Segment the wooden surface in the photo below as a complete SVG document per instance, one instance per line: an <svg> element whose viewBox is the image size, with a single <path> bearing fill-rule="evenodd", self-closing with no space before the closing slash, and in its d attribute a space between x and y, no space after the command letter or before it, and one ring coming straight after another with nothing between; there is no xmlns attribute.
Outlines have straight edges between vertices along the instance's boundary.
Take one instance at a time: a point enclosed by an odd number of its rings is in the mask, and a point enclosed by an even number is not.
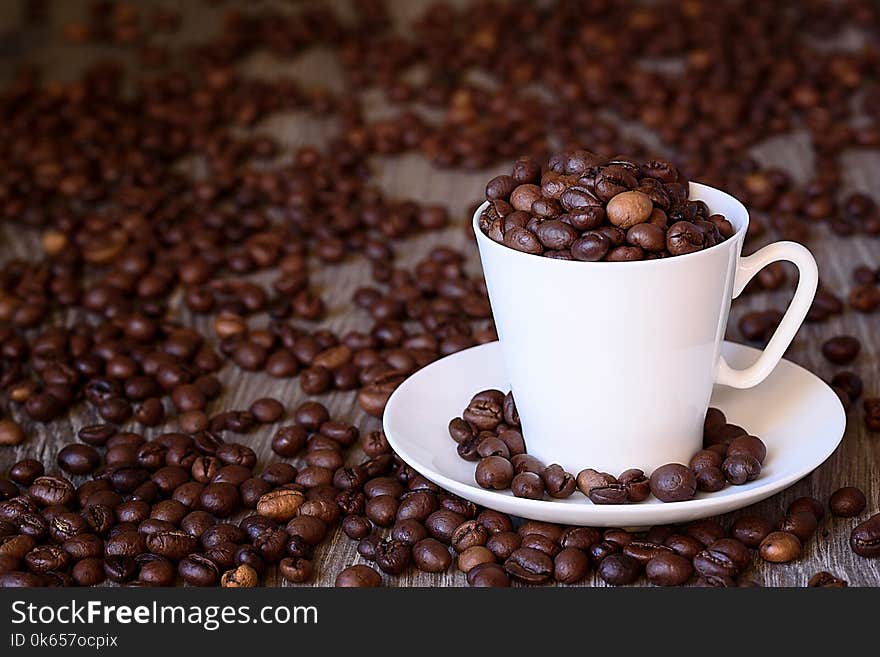
<svg viewBox="0 0 880 657"><path fill-rule="evenodd" d="M479 266L475 247L461 228L468 219L468 207L481 196L485 181L506 167L471 174L438 170L416 155L374 160L376 180L390 196L446 203L456 224L452 229L408 241L406 249L397 247L399 266L410 266L424 256L433 244L444 243L468 250L475 273ZM868 496L868 512L877 512L880 498L880 437L865 432L859 405L850 412L847 432L839 449L818 470L790 489L744 511L780 518L787 504L797 496L812 495L824 501L839 486L858 485ZM131 53L105 46L68 46L60 38L60 26L69 19L84 16L84 2L67 0L53 4L52 25L11 33L18 20L18 4L11 2L0 3L0 22L6 35L0 57L0 76L7 77L23 59L41 64L49 75L69 80L95 57L111 53L133 62ZM786 565L764 564L757 559L746 575L767 586L803 586L816 571L827 570L855 585L880 585L880 560L871 561L854 555L848 547L849 532L857 519L826 519L798 562ZM880 393L880 315L867 316L849 311L821 325L804 325L787 356L827 380L836 370L818 352L823 339L848 332L862 340L863 352L851 368L863 375L868 396ZM844 296L851 287L850 274L856 264L880 265L880 240L864 238L840 239L819 227L809 245L818 260L823 284ZM350 307L351 291L370 279L368 266L362 258L355 258L317 272L315 277L331 312L325 326L337 332L370 327L366 312ZM0 473L18 459L29 457L43 460L51 471L58 448L74 440L78 428L96 421L81 405L72 418L46 426L29 424L20 410L11 409L12 415L27 425L29 439L18 448L0 448ZM219 375L226 385L225 396L215 408L244 408L261 396L276 396L291 409L305 398L296 379L278 381L261 374L249 374L228 364ZM260 52L248 58L242 68L258 76L289 75L309 84L340 88L339 69L330 52L312 50L292 60L280 61ZM257 126L256 132L272 132L289 148L308 143L320 144L331 126L297 112L277 115ZM797 134L755 148L755 154L762 162L783 167L801 181L809 175L812 159L808 140ZM331 585L341 568L360 561L355 544L339 530L320 547L315 557L316 585ZM204 38L216 29L219 12L200 2L169 2L186 13L180 33L163 37L169 44ZM880 177L880 153L846 154L846 187L877 194L876 184ZM754 293L734 303L728 337L741 341L735 320L749 309L769 307L783 309L791 295L791 283L783 291ZM354 402L354 393L332 393L319 399L330 408L333 416L356 423L363 432L379 428L380 422L363 414ZM389 586L466 586L465 577L453 567L448 573L432 575L413 570L399 578L383 576ZM0 260L36 254L37 236L5 228L0 250ZM274 459L269 443L276 427L264 426L242 438L256 450L262 464ZM426 2L392 2L394 16L404 22L410 20ZM288 585L271 574L266 584ZM604 585L594 574L584 585ZM188 321L195 321L183 310L180 315ZM382 107L372 102L371 108L380 113ZM351 460L360 459L361 453L352 453Z"/></svg>

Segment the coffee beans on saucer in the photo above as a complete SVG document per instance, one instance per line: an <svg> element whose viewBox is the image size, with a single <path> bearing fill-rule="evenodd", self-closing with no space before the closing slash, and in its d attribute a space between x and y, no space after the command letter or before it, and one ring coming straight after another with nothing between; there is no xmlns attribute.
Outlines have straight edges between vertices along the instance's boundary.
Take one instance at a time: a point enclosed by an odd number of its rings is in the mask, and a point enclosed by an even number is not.
<svg viewBox="0 0 880 657"><path fill-rule="evenodd" d="M479 228L491 239L520 252L565 260L621 262L661 258L689 254L715 245L734 235L734 228L724 216L712 213L703 201L688 199L688 180L672 163L664 160L639 161L625 156L606 158L585 150L572 150L553 155L543 168L533 160L524 157L516 162L510 175L498 175L486 184L486 198L489 204L479 218Z"/></svg>
<svg viewBox="0 0 880 657"><path fill-rule="evenodd" d="M663 502L679 502L692 499L697 492L716 492L728 485L741 485L756 479L760 474L767 450L760 438L750 435L741 427L728 423L722 411L716 408L708 409L704 425L704 448L695 454L688 465L672 463L659 466L648 476L638 468L629 469L617 476L586 467L575 475L567 472L558 464L545 465L527 453L513 394L490 389L476 393L460 416L452 419L448 425L449 434L456 443L459 456L466 460L476 461L475 482L482 487L493 490L509 489L517 497L540 500L546 497L560 499L570 497L577 489L595 504L622 504L643 502L651 495Z"/></svg>

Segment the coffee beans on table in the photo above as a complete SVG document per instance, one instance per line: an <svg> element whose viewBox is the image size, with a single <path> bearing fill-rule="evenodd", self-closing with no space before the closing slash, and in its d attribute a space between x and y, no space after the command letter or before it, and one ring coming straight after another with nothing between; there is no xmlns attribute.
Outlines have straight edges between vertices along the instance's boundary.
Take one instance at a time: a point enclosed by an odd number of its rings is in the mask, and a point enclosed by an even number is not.
<svg viewBox="0 0 880 657"><path fill-rule="evenodd" d="M17 447L16 463L0 477L0 585L171 585L185 582L244 586L276 569L289 582L312 581L321 562L305 556L340 523L355 540L373 536L403 543L437 541L436 572L450 568L457 529L475 518L489 531L485 546L458 540L472 586L510 586L503 565L518 549L534 549L552 559L552 579L576 582L585 560L612 555L633 559L651 582L670 582L667 553L643 544L664 545L689 562L726 537L722 526L660 527L638 536L589 528L537 527L515 534L509 517L484 511L426 485L391 454L381 435L359 434L314 400L286 413L281 401L264 398L242 408L223 407L220 368L293 380L308 394L347 390L365 412L379 417L392 391L412 372L439 357L496 338L483 282L466 272L466 257L445 241L407 268L394 252L410 248L409 236L446 227L448 207L384 194L368 161L417 152L439 167L476 170L517 159L507 174L486 187L492 212L504 220L491 237L528 253L585 261L628 261L684 254L709 247L729 227L685 195L690 174L743 198L753 215L748 237L777 236L804 241L827 229L842 237L880 235L878 204L865 194L841 193L843 150L878 146L873 49L819 54L802 35L831 35L871 23L870 2L831 8L771 3L746 17L749 35L774 47L743 56L735 39L718 48L718 37L743 27L736 4L713 7L713 30L690 29L693 6L663 1L638 7L609 2L599 14L560 3L499 6L487 18L484 6L436 7L393 40L380 3L356 4L351 22L330 9L229 11L222 32L194 49L186 77L177 71L177 47L164 45L180 17L128 6L109 24L97 8L63 30L69 43L137 48L150 74L141 85L115 64L90 68L77 80L59 84L24 70L6 84L0 152L17 165L4 173L2 215L11 235L32 233L41 249L0 265L0 386L5 394L0 447ZM527 456L512 395L486 397L491 435L462 448L478 464L486 458L508 459L520 494L542 500L585 494L603 502L638 502L650 493L650 474L568 472ZM688 464L699 492L709 493L753 476L761 447L710 412L705 450ZM342 91L246 77L236 64L260 48L290 58L317 44L329 45L346 74ZM727 533L751 547L779 528L796 538L815 535L826 505L843 517L859 506L857 495L839 493L832 500L795 502L783 517L734 524ZM365 321L362 330L341 333L317 324L329 310L314 281L324 282L337 262L361 257L368 261L369 277L350 300ZM816 154L816 170L802 183L753 159L748 151L765 136L787 133L797 123ZM876 313L880 275L876 263L859 263L849 290L820 290L808 318L818 323L843 313ZM248 130L280 111L294 111L338 123L332 144L289 149L273 137ZM832 383L869 431L880 431L880 403L869 381L852 372L835 374ZM654 159L595 111L597 107L649 127L680 167ZM645 71L618 84L617 64L659 54L687 57L687 76ZM97 418L71 432L45 454L36 450L33 423L64 422L84 409ZM587 76L560 75L557 66L522 67L515 54L524 29L529 30L530 61L553 62L556 51L591 66ZM822 349L830 363L867 363L868 347L839 335ZM392 525L379 534L365 511L377 488L399 503ZM749 340L766 341L782 314L771 309L742 317L740 328ZM371 117L354 88L376 88L399 115ZM341 585L379 585L382 575L363 563L337 573ZM576 149L545 160L549 143L590 144L603 154L626 150L638 156L600 158ZM616 58L596 58L583 27L615 37ZM720 103L697 102L706 89L693 78L719 79L729 80ZM258 462L252 449L269 430L275 455L296 465ZM749 581L705 569L689 582L726 586ZM873 525L868 520L852 532L855 552L871 553ZM468 68L498 84L491 95L454 72ZM759 289L780 289L787 277L769 268L759 275ZM382 499L369 515L387 525L393 504ZM753 73L757 70L786 71L796 85ZM350 448L359 441L370 462L353 464ZM409 111L410 106L436 108L438 122ZM463 419L456 442L480 435ZM603 571L613 581L626 570L612 560ZM428 71L423 81L406 76L413 65ZM294 490L306 499L293 510L288 496ZM475 41L467 25L489 25ZM834 585L835 577L819 573L816 585ZM190 161L208 175L190 176Z"/></svg>

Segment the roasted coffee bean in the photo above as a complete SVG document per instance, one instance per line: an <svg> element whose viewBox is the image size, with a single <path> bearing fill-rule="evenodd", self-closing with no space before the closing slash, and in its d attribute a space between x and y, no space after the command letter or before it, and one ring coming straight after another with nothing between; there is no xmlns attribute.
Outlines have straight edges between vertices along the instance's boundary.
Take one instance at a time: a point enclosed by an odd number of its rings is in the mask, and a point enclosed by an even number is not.
<svg viewBox="0 0 880 657"><path fill-rule="evenodd" d="M665 552L672 551L670 548L643 540L636 539L622 546L622 552L627 555L633 557L643 565L659 554Z"/></svg>
<svg viewBox="0 0 880 657"><path fill-rule="evenodd" d="M510 487L513 493L517 497L532 499L542 499L544 492L544 483L540 476L531 472L521 472L515 475L510 483Z"/></svg>
<svg viewBox="0 0 880 657"><path fill-rule="evenodd" d="M826 359L835 364L840 365L846 364L851 362L858 356L861 349L861 343L857 338L847 335L842 335L831 338L822 344L822 353Z"/></svg>
<svg viewBox="0 0 880 657"><path fill-rule="evenodd" d="M880 556L880 514L875 514L855 527L850 534L850 546L853 552L859 556L872 558Z"/></svg>
<svg viewBox="0 0 880 657"><path fill-rule="evenodd" d="M580 472L577 476L576 483L578 488L584 495L589 496L590 492L593 488L618 483L612 475L606 473L602 473L589 468Z"/></svg>
<svg viewBox="0 0 880 657"><path fill-rule="evenodd" d="M522 544L522 537L518 534L511 531L506 531L494 535L489 538L486 543L486 547L492 552L499 561L504 561L516 550L520 548Z"/></svg>
<svg viewBox="0 0 880 657"><path fill-rule="evenodd" d="M564 531L559 540L560 545L564 548L573 547L583 550L587 550L590 546L600 540L600 535L596 529L589 527L569 527Z"/></svg>
<svg viewBox="0 0 880 657"><path fill-rule="evenodd" d="M686 529L686 534L696 539L706 546L725 536L725 530L717 520L708 519L696 521L689 524Z"/></svg>
<svg viewBox="0 0 880 657"><path fill-rule="evenodd" d="M216 564L204 555L193 553L181 560L178 566L178 572L186 583L193 586L212 586L218 584L220 573Z"/></svg>
<svg viewBox="0 0 880 657"><path fill-rule="evenodd" d="M44 474L44 466L40 462L33 459L22 459L14 464L10 469L8 475L10 480L15 482L23 486L30 486L36 479Z"/></svg>
<svg viewBox="0 0 880 657"><path fill-rule="evenodd" d="M628 496L627 488L624 484L614 483L591 488L588 496L594 504L625 504L629 501Z"/></svg>
<svg viewBox="0 0 880 657"><path fill-rule="evenodd" d="M762 559L769 562L776 563L786 563L798 558L802 551L801 541L793 534L783 531L774 531L764 538L759 547L759 553Z"/></svg>
<svg viewBox="0 0 880 657"><path fill-rule="evenodd" d="M376 525L382 527L389 527L394 523L399 505L397 499L391 495L379 495L372 498L367 501L365 511L368 518Z"/></svg>
<svg viewBox="0 0 880 657"><path fill-rule="evenodd" d="M554 568L553 577L557 582L565 584L573 584L581 581L588 575L590 568L590 561L586 553L576 548L570 547L562 550L557 554L554 560Z"/></svg>
<svg viewBox="0 0 880 657"><path fill-rule="evenodd" d="M553 540L540 534L529 533L522 535L521 547L536 549L552 557L554 557L561 549L560 545Z"/></svg>
<svg viewBox="0 0 880 657"><path fill-rule="evenodd" d="M562 499L570 497L576 487L576 482L574 477L557 464L552 464L544 470L543 477L548 495L553 498Z"/></svg>
<svg viewBox="0 0 880 657"><path fill-rule="evenodd" d="M865 495L859 488L853 487L843 487L834 492L831 496L829 502L829 508L833 515L840 517L853 517L862 513L866 507L867 503Z"/></svg>
<svg viewBox="0 0 880 657"><path fill-rule="evenodd" d="M626 487L628 501L633 502L641 502L648 498L650 494L650 486L649 481L642 470L636 469L631 469L623 472L618 479L619 483Z"/></svg>
<svg viewBox="0 0 880 657"><path fill-rule="evenodd" d="M504 563L504 570L511 576L518 580L528 584L542 584L549 580L552 576L554 568L553 560L546 554L538 550L530 548L519 548L513 552Z"/></svg>
<svg viewBox="0 0 880 657"><path fill-rule="evenodd" d="M759 547L764 538L774 530L769 520L756 516L744 516L737 519L731 527L730 532L731 536L748 547L755 549Z"/></svg>
<svg viewBox="0 0 880 657"><path fill-rule="evenodd" d="M766 447L760 439L753 436L746 435L740 436L733 439L728 446L727 451L727 457L742 456L750 456L762 464L766 456Z"/></svg>
<svg viewBox="0 0 880 657"><path fill-rule="evenodd" d="M508 488L514 479L514 472L512 464L508 459L501 456L487 456L479 461L475 473L475 480L481 487L493 490L502 490Z"/></svg>
<svg viewBox="0 0 880 657"><path fill-rule="evenodd" d="M799 538L802 543L806 542L815 532L817 528L817 522L815 516L810 512L804 511L790 514L787 515L780 525L779 529L793 534Z"/></svg>
<svg viewBox="0 0 880 657"><path fill-rule="evenodd" d="M600 562L598 566L598 572L600 577L607 583L616 586L630 584L636 581L641 571L641 566L637 560L624 554L614 553L604 557Z"/></svg>
<svg viewBox="0 0 880 657"><path fill-rule="evenodd" d="M314 570L311 560L299 557L284 557L278 564L279 571L284 578L289 581L295 583L301 583L311 580Z"/></svg>
<svg viewBox="0 0 880 657"><path fill-rule="evenodd" d="M224 572L221 578L221 586L225 588L251 588L257 586L259 581L258 574L252 567L242 563L235 568Z"/></svg>
<svg viewBox="0 0 880 657"><path fill-rule="evenodd" d="M808 511L813 513L817 520L822 520L825 514L824 507L820 501L811 497L802 497L794 500L789 506L787 510L788 515L792 515L800 511Z"/></svg>
<svg viewBox="0 0 880 657"><path fill-rule="evenodd" d="M467 574L467 580L470 586L475 587L510 587L510 578L505 570L501 565L493 563L486 563L473 567Z"/></svg>
<svg viewBox="0 0 880 657"><path fill-rule="evenodd" d="M690 560L674 552L660 552L645 564L646 576L651 583L658 586L679 586L684 584L693 576L694 568Z"/></svg>
<svg viewBox="0 0 880 657"><path fill-rule="evenodd" d="M465 517L452 511L441 509L430 514L425 521L425 525L430 535L445 544L450 544L454 533L459 526L465 522Z"/></svg>
<svg viewBox="0 0 880 657"><path fill-rule="evenodd" d="M650 489L654 496L664 502L673 502L684 501L692 498L696 491L697 481L692 471L686 466L679 464L671 463L655 469L650 478Z"/></svg>
<svg viewBox="0 0 880 657"><path fill-rule="evenodd" d="M761 469L760 461L754 457L747 454L739 454L732 456L728 456L722 464L721 468L727 481L734 485L741 485L753 480L759 476Z"/></svg>
<svg viewBox="0 0 880 657"><path fill-rule="evenodd" d="M48 476L40 476L35 479L28 488L28 494L40 504L44 506L67 506L73 501L75 492L73 485L68 480L56 477Z"/></svg>
<svg viewBox="0 0 880 657"><path fill-rule="evenodd" d="M362 564L357 564L346 568L337 575L335 582L335 587L380 587L382 582L381 576L377 571L369 566Z"/></svg>
<svg viewBox="0 0 880 657"><path fill-rule="evenodd" d="M411 561L412 551L409 545L393 539L381 541L376 545L375 560L382 571L392 575L400 575L405 571Z"/></svg>
<svg viewBox="0 0 880 657"><path fill-rule="evenodd" d="M811 577L808 582L807 587L814 588L845 588L849 585L845 580L841 579L826 571L821 571Z"/></svg>
<svg viewBox="0 0 880 657"><path fill-rule="evenodd" d="M464 573L468 573L474 568L487 563L495 563L495 557L486 547L477 545L468 548L458 554L458 569Z"/></svg>

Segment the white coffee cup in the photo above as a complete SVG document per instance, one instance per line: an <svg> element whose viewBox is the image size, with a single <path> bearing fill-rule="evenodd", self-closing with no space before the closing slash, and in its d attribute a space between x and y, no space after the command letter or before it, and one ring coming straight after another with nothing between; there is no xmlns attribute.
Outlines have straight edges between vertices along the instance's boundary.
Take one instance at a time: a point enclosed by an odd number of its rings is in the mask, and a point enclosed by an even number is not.
<svg viewBox="0 0 880 657"><path fill-rule="evenodd" d="M714 383L745 389L761 383L777 365L804 319L814 297L818 281L817 264L808 249L794 242L772 243L748 257L740 256L750 217L738 199L711 187L690 183L690 198L703 200L712 212L723 214L733 225L736 233L724 242L699 252L664 259L629 262L586 262L558 260L523 253L493 241L479 230L478 220L488 202L476 210L473 221L495 323L528 450L545 464L558 463L571 473L589 467L616 475L631 467L648 471L668 462L686 463L702 444L702 428ZM760 269L781 259L794 263L799 271L798 287L783 320L757 362L742 371L731 368L720 354L731 302Z"/></svg>

